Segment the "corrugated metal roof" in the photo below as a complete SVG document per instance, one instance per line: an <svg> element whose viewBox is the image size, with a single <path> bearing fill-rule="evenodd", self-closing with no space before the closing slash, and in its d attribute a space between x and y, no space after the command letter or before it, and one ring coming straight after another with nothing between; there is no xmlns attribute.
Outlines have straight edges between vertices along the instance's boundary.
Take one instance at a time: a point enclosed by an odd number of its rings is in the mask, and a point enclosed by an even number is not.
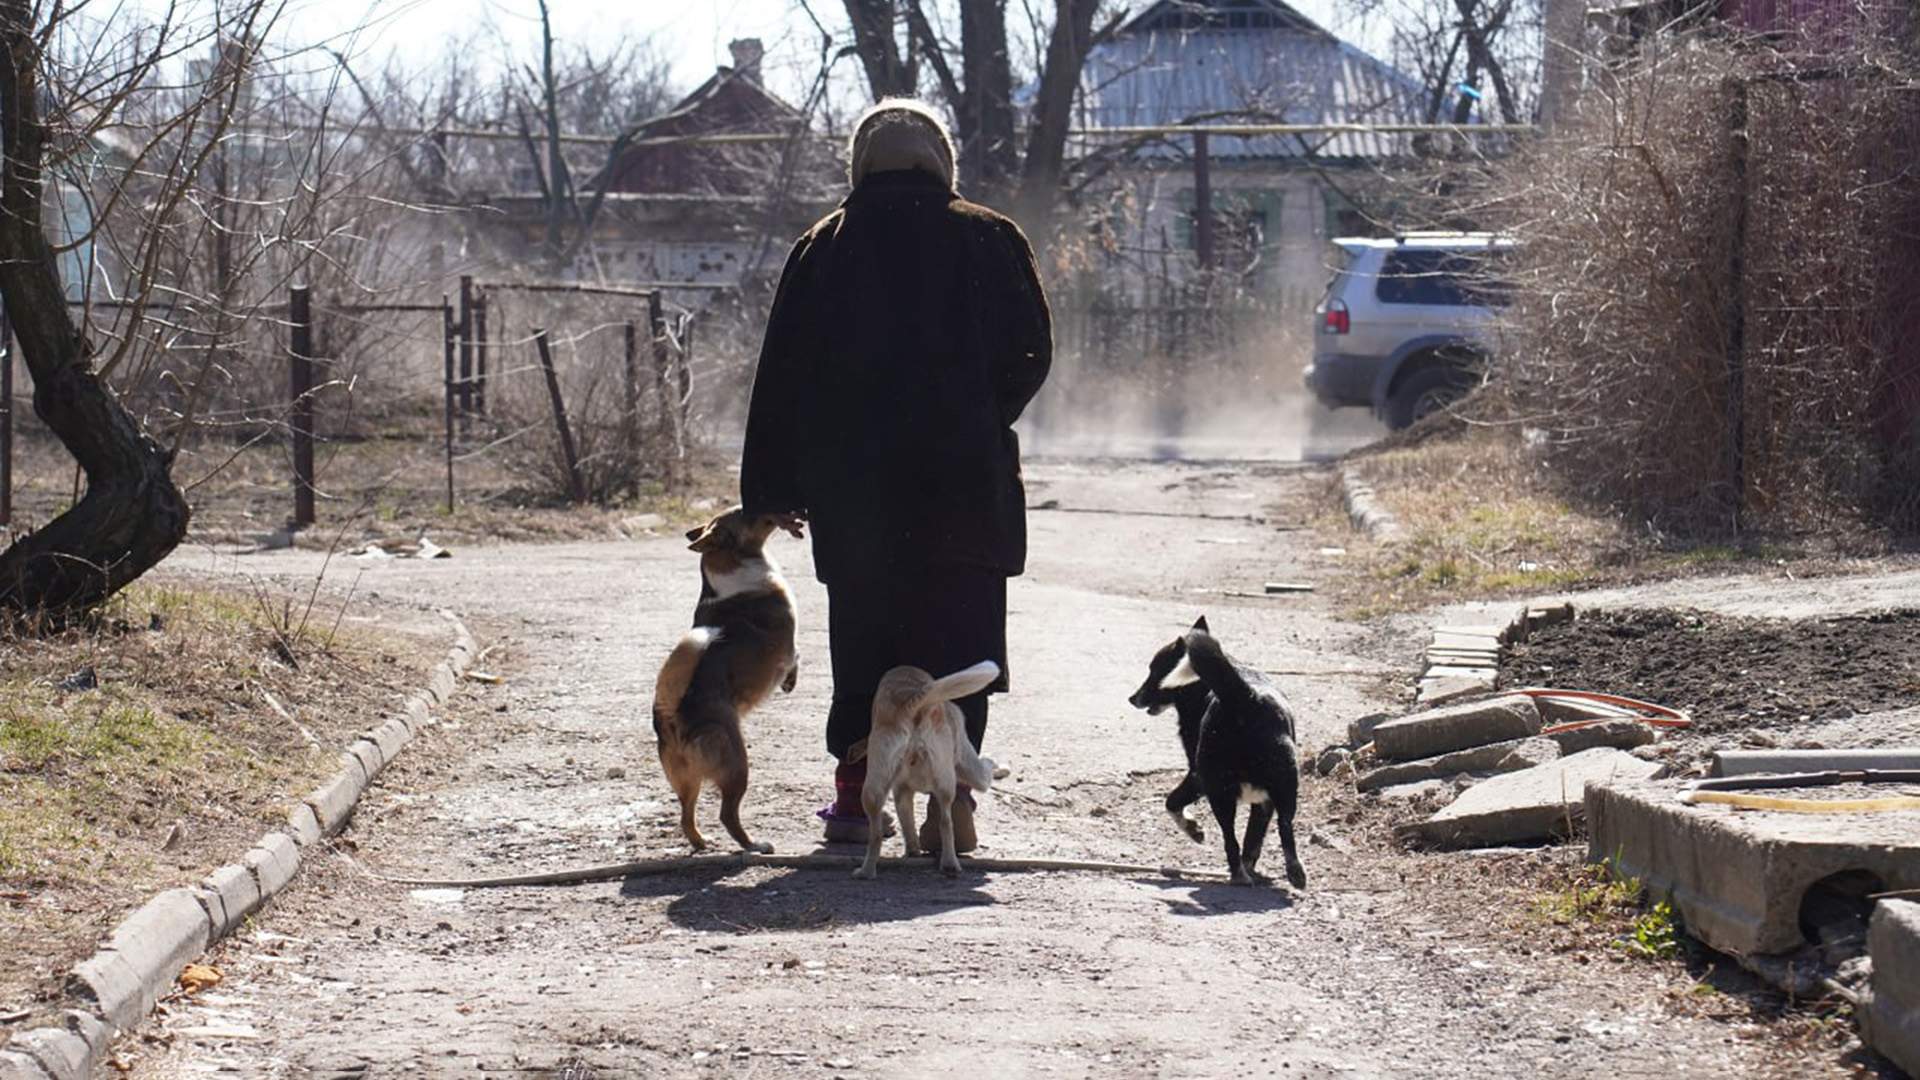
<svg viewBox="0 0 1920 1080"><path fill-rule="evenodd" d="M1420 85L1386 64L1308 22L1309 30L1248 29L1126 32L1094 49L1085 64L1079 127L1092 128L1258 120L1277 123L1419 123ZM1408 154L1411 136L1364 133L1309 137L1305 146L1294 136L1214 137L1209 150L1216 157L1297 158L1308 148L1322 158L1379 158ZM1179 157L1186 148L1159 142L1139 148L1138 157ZM1080 154L1098 147L1102 139L1081 139Z"/></svg>

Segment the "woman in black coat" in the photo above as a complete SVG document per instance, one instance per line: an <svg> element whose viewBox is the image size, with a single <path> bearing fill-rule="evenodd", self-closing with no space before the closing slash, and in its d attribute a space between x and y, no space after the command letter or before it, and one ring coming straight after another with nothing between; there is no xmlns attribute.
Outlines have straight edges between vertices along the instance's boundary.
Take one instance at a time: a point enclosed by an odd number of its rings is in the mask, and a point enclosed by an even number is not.
<svg viewBox="0 0 1920 1080"><path fill-rule="evenodd" d="M793 246L776 293L752 391L741 471L742 502L749 513L775 513L811 523L817 577L827 586L834 696L827 724L827 747L838 761L835 804L822 811L829 840L865 841L867 825L860 799L873 692L882 673L897 664L913 664L940 676L989 658L1004 672L994 688L959 703L976 749L985 735L988 693L1006 690L1006 579L1024 571L1026 536L1018 441L1011 427L1045 379L1051 360L1050 317L1028 243L1014 222L955 193L953 147L940 119L918 102L889 99L862 116L850 146L851 195ZM956 848L973 847L970 798L955 803Z"/></svg>

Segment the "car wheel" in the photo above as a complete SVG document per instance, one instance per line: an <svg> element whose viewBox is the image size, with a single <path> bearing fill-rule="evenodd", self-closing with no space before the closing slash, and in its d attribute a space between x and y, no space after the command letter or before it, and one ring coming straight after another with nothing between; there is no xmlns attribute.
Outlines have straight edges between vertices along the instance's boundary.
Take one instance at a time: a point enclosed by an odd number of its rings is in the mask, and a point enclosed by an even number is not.
<svg viewBox="0 0 1920 1080"><path fill-rule="evenodd" d="M1395 390L1388 403L1387 418L1390 427L1396 430L1406 428L1425 416L1437 411L1462 397L1473 387L1475 380L1473 372L1450 366L1424 367L1408 375Z"/></svg>

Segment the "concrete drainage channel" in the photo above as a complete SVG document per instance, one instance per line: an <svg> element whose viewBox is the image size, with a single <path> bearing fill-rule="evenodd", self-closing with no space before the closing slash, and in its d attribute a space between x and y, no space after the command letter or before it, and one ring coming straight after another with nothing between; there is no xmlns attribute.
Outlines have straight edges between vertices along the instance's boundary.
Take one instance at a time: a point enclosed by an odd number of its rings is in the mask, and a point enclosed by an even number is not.
<svg viewBox="0 0 1920 1080"><path fill-rule="evenodd" d="M92 1076L117 1037L135 1029L174 985L184 968L290 884L305 852L342 829L371 780L434 721L433 711L446 703L475 655L476 644L461 621L445 612L457 638L446 658L434 667L427 686L408 697L400 714L360 736L341 754L339 771L290 810L287 827L264 834L240 862L218 868L197 886L162 891L118 925L98 952L75 967L67 982L68 1005L58 1011L59 1024L17 1032L0 1051L0 1080L82 1080Z"/></svg>
<svg viewBox="0 0 1920 1080"><path fill-rule="evenodd" d="M1443 849L1529 843L1570 836L1585 823L1589 859L1641 880L1651 892L1670 901L1692 935L1793 995L1818 997L1838 994L1853 1002L1865 1042L1909 1073L1920 1077L1920 803L1865 780L1911 773L1848 772L1814 781L1743 779L1742 785L1796 785L1760 798L1709 803L1697 789L1727 783L1680 776L1678 747L1657 736L1678 723L1663 710L1495 688L1501 651L1542 627L1575 619L1573 605L1523 607L1507 624L1435 628L1411 715L1375 715L1352 722L1346 745L1326 748L1315 759L1321 775L1350 777L1358 790L1388 799L1442 801L1440 810L1399 830L1406 842ZM1916 769L1920 750L1716 753L1714 771L1811 773L1834 769ZM1834 812L1836 796L1859 812Z"/></svg>

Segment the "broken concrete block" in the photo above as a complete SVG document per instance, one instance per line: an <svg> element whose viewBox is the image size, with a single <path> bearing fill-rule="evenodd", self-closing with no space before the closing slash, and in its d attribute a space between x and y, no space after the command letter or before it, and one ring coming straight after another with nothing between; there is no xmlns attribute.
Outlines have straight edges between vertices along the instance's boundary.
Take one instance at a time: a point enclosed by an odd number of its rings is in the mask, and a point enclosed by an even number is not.
<svg viewBox="0 0 1920 1080"><path fill-rule="evenodd" d="M1366 715L1350 722L1348 728L1348 747L1356 750L1372 740L1373 732L1378 725L1394 718L1390 713L1380 712Z"/></svg>
<svg viewBox="0 0 1920 1080"><path fill-rule="evenodd" d="M1868 936L1868 948L1873 970L1870 994L1861 1011L1862 1033L1865 1042L1911 1075L1920 1076L1920 902L1889 899L1876 904Z"/></svg>
<svg viewBox="0 0 1920 1080"><path fill-rule="evenodd" d="M1540 840L1565 835L1583 819L1584 793L1589 782L1606 783L1647 777L1656 767L1620 751L1600 747L1528 769L1495 776L1473 787L1432 818L1403 830L1405 834L1442 847L1483 846Z"/></svg>
<svg viewBox="0 0 1920 1080"><path fill-rule="evenodd" d="M1546 764L1564 756L1562 748L1553 740L1542 737L1535 737L1508 744L1511 748L1495 767L1496 772L1518 771Z"/></svg>
<svg viewBox="0 0 1920 1080"><path fill-rule="evenodd" d="M1597 785L1588 791L1589 859L1613 860L1619 872L1642 879L1652 891L1669 896L1692 934L1718 950L1744 956L1792 952L1804 943L1798 916L1807 890L1827 877L1850 871L1871 874L1888 890L1920 888L1920 812L1902 811L1868 814L1801 814L1744 810L1722 805L1688 805L1679 801L1685 786L1675 781Z"/></svg>
<svg viewBox="0 0 1920 1080"><path fill-rule="evenodd" d="M1464 697L1486 694L1489 685L1483 680L1477 678L1423 677L1418 681L1415 703L1423 708L1435 706Z"/></svg>
<svg viewBox="0 0 1920 1080"><path fill-rule="evenodd" d="M1422 677L1472 680L1490 689L1494 684L1498 675L1497 669L1490 667L1465 666L1430 663Z"/></svg>
<svg viewBox="0 0 1920 1080"><path fill-rule="evenodd" d="M1316 757L1315 770L1319 776L1331 776L1343 765L1351 761L1353 756L1352 751L1343 746L1333 746L1325 749Z"/></svg>
<svg viewBox="0 0 1920 1080"><path fill-rule="evenodd" d="M50 1080L50 1074L32 1057L23 1049L0 1049L0 1080Z"/></svg>
<svg viewBox="0 0 1920 1080"><path fill-rule="evenodd" d="M1510 695L1430 710L1380 724L1372 733L1377 752L1384 758L1399 761L1419 760L1490 743L1537 736L1541 727L1540 715L1529 697Z"/></svg>
<svg viewBox="0 0 1920 1080"><path fill-rule="evenodd" d="M1575 609L1571 601L1557 605L1529 607L1527 614L1527 621L1531 629L1537 630L1541 627L1550 626L1572 621L1575 616Z"/></svg>
<svg viewBox="0 0 1920 1080"><path fill-rule="evenodd" d="M1356 782L1356 788L1363 792L1430 779L1446 778L1462 773L1516 771L1552 760L1558 756L1558 746L1544 739L1524 739L1490 744L1419 760L1385 765L1361 775Z"/></svg>
<svg viewBox="0 0 1920 1080"><path fill-rule="evenodd" d="M1429 648L1455 649L1498 652L1500 645L1498 628L1483 628L1472 630L1435 630Z"/></svg>
<svg viewBox="0 0 1920 1080"><path fill-rule="evenodd" d="M1548 733L1544 737L1555 741L1564 756L1599 747L1629 750L1652 743L1656 739L1653 730L1643 722L1627 719L1610 719L1565 731ZM1542 704L1543 720L1546 708Z"/></svg>
<svg viewBox="0 0 1920 1080"><path fill-rule="evenodd" d="M1543 696L1535 699L1545 724L1551 725L1596 720L1631 719L1638 715L1627 708L1584 699L1547 697Z"/></svg>
<svg viewBox="0 0 1920 1080"><path fill-rule="evenodd" d="M1414 782L1394 785L1378 789L1377 796L1384 800L1416 802L1421 801L1443 803L1454 794L1447 781L1440 779L1427 779Z"/></svg>

